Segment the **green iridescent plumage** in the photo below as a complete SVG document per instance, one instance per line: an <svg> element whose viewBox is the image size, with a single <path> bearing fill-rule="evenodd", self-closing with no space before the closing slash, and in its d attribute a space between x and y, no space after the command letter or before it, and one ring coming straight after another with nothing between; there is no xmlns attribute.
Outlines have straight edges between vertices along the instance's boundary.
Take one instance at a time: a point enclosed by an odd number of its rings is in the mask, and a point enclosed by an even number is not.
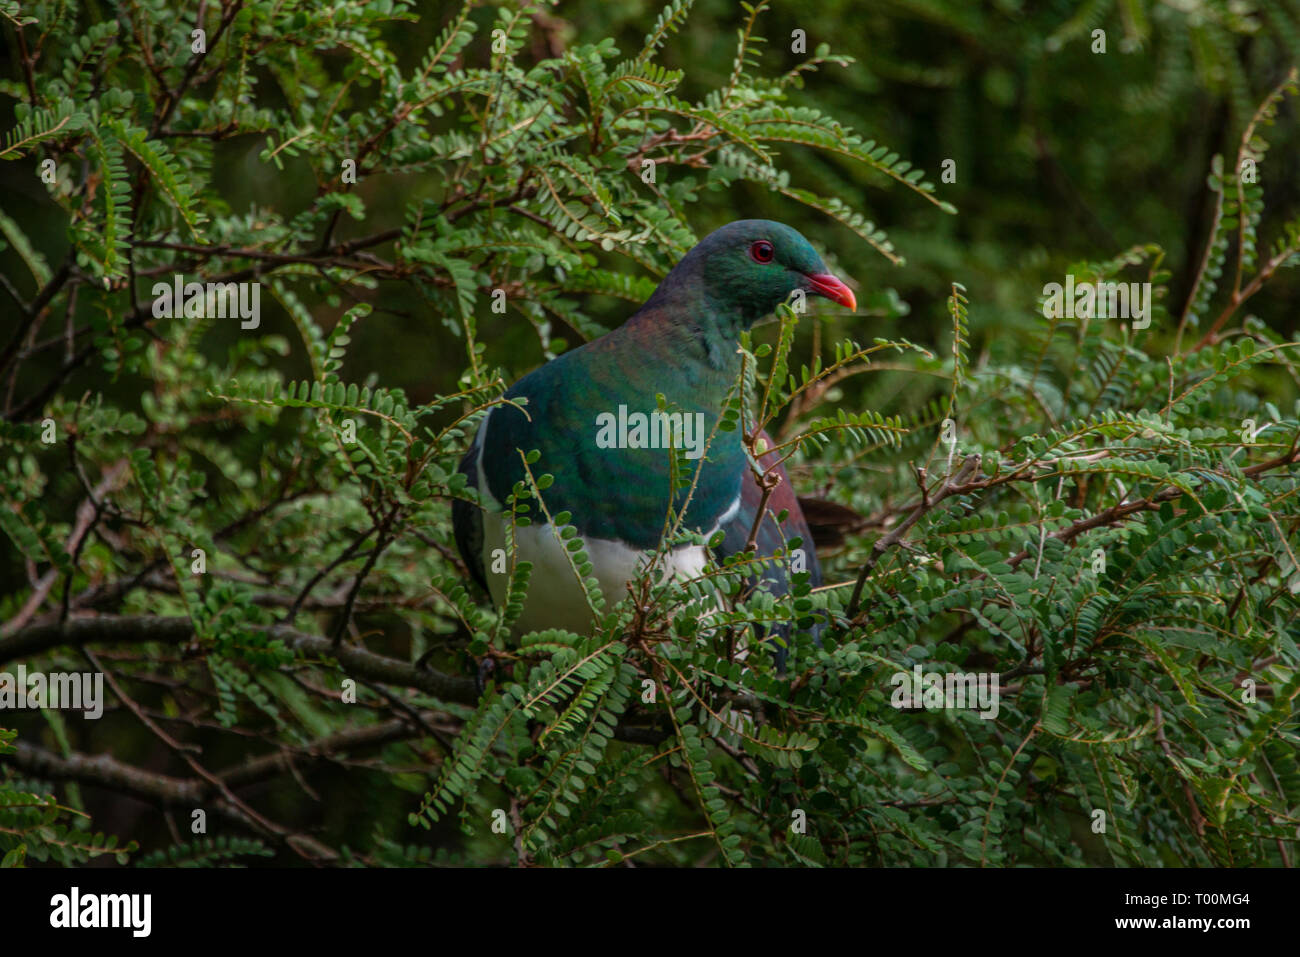
<svg viewBox="0 0 1300 957"><path fill-rule="evenodd" d="M743 548L758 508L752 484L739 431L720 431L715 427L741 372L738 336L797 290L833 298L853 308L853 294L828 272L815 250L797 231L776 222L746 219L716 230L693 248L660 284L649 300L621 327L535 370L506 391L507 399L527 399L523 409L501 404L488 416L462 466L472 486L483 489L486 507L499 509L525 474L523 454L536 449L540 457L530 468L534 476L549 473L555 479L543 496L550 513L569 512L572 524L584 538L613 541L642 552L659 546L670 510L686 509L682 529L708 534L718 528L726 532L723 553ZM600 422L660 410L659 395L668 411L696 417L709 439L704 458L686 463L701 468L693 489L673 489L670 452L666 448L612 447L600 441ZM477 577L485 579L480 511L458 502L455 515L458 544ZM759 552L770 555L791 534L807 537L796 502L787 528L762 530Z"/></svg>

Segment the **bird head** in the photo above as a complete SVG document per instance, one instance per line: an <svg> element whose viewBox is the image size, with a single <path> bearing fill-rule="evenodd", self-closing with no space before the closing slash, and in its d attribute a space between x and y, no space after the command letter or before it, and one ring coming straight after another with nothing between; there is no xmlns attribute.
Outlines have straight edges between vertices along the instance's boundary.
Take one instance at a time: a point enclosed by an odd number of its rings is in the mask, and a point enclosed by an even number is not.
<svg viewBox="0 0 1300 957"><path fill-rule="evenodd" d="M697 275L707 297L718 311L745 328L771 312L797 290L829 299L852 310L857 309L853 291L840 279L832 274L807 239L792 227L768 220L740 220L722 227L705 237L683 260L678 268Z"/></svg>

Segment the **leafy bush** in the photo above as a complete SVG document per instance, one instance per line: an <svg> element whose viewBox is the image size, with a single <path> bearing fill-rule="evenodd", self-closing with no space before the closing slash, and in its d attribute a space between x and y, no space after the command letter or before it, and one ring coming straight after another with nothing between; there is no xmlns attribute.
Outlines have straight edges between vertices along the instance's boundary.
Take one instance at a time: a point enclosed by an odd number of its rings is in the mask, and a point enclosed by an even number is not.
<svg viewBox="0 0 1300 957"><path fill-rule="evenodd" d="M846 227L887 264L903 258L884 231L830 192L801 186L799 156L832 157L941 222L956 211L906 158L793 96L812 72L850 65L823 45L784 75L760 66L762 4L746 10L727 80L695 100L676 96L685 76L660 61L692 4L673 2L630 56L606 40L537 53L548 20L533 7L464 5L415 64L404 66L385 38L415 7L386 0L332 6L234 1L177 14L156 1L75 16L58 4L0 5L21 52L21 78L0 85L17 104L0 156L27 164L67 239L40 244L8 214L0 231L29 275L4 282L19 321L0 344L6 386L0 524L15 551L2 557L0 663L107 673L115 702L101 728L50 712L21 724L0 791L0 849L6 864L135 851L60 823L85 811L79 784L158 806L167 824L139 864L208 864L265 856L369 864L543 863L1272 865L1290 863L1300 818L1297 754L1300 405L1278 407L1298 382L1293 346L1244 307L1280 271L1300 261L1300 220L1264 219L1265 133L1295 85L1294 73L1259 106L1233 157L1210 170L1214 222L1182 308L1172 306L1163 250L1150 244L1069 268L1075 283L1149 282L1150 325L1060 314L1037 288L1021 289L1018 322L1034 335L974 352L970 324L982 304L949 275L945 342L849 338L843 316L811 323L789 310L744 342L746 376L724 418L759 455L756 426L768 427L802 491L819 491L828 585L812 592L804 575L787 599L745 592L757 559L743 554L687 583L636 582L636 599L591 595L605 613L592 636L553 631L508 638L529 571L516 566L500 613L473 589L451 539L450 502L475 499L455 465L529 349L551 357L568 346L555 330L598 336L612 297L625 314L696 240L690 210L747 183ZM455 375L420 398L351 360L356 336L396 337L409 313L437 318L461 350ZM268 309L255 329L209 315L157 316L157 298L178 273L189 283L259 283ZM996 709L898 706L899 678L917 670L998 678ZM820 645L800 632L786 675L759 644L736 656L749 628L824 619ZM216 181L230 168L283 185L279 201L232 209ZM886 289L866 299L868 314L898 319L908 308ZM514 502L519 522L546 504L540 475ZM230 834L180 836L197 809ZM705 625L679 609L685 600L725 604Z"/></svg>

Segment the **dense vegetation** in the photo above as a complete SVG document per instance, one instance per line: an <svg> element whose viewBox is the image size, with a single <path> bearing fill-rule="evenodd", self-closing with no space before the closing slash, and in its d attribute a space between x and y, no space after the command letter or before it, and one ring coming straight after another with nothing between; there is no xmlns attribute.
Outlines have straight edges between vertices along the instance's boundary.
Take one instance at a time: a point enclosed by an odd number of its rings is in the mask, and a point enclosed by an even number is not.
<svg viewBox="0 0 1300 957"><path fill-rule="evenodd" d="M1295 109L1300 14L1284 0L1019 4L819 4L815 18L789 4L475 4L437 14L394 0L335 4L228 0L178 12L159 0L108 6L0 1L6 41L0 267L0 669L104 673L107 704L98 722L60 709L0 713L0 855L5 862L457 864L1291 865L1300 839L1300 560L1300 381L1294 337L1300 238ZM513 566L510 601L498 612L471 583L451 539L450 502L475 497L454 470L477 424L514 377L622 320L710 227L752 215L795 224L861 289L859 314L786 311L745 341L747 372L721 427L771 431L813 516L829 584L778 601L743 587L755 561L744 555L685 585L641 580L635 597L589 594L604 618L595 634L508 635L530 570ZM260 284L258 321L155 308L177 273L186 281ZM996 675L996 712L897 702L895 675ZM1051 283L1145 287L1150 312L1127 319L1055 307ZM758 647L738 661L737 635L757 625L827 621L819 646L800 631L787 674ZM513 503L520 524L545 508L547 476L535 475ZM708 628L681 608L686 598L729 604Z"/></svg>

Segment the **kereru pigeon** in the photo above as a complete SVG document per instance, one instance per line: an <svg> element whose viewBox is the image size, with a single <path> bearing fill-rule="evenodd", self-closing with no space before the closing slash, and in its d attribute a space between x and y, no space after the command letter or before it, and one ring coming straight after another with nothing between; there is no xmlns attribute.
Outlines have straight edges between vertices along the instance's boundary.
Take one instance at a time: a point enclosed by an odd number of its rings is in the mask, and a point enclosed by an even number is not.
<svg viewBox="0 0 1300 957"><path fill-rule="evenodd" d="M523 452L539 451L532 475L552 474L554 481L541 495L549 514L569 513L608 603L617 602L660 545L669 512L686 506L683 528L708 536L724 532L715 559L744 551L762 498L738 431L714 430L741 371L738 336L800 289L855 310L854 292L829 271L808 241L797 230L770 220L741 220L719 228L697 244L660 283L648 301L619 328L558 357L517 381L504 395L508 399L527 398L525 405L498 404L485 416L459 469L479 494L480 507L457 499L453 505L454 538L473 576L500 606L509 577L500 561L505 542L503 508L516 483L526 479ZM517 559L533 563L525 606L514 627L517 635L551 627L589 634L593 618L561 541L532 502L529 525L517 529ZM788 539L799 536L813 588L822 581L813 542L784 469L777 467L781 482L770 498L755 544L760 558L786 550ZM662 560L665 572L691 578L703 572L708 557L704 546L684 545L671 548ZM755 585L780 596L789 591L786 561L768 562ZM684 453L692 475L699 469L694 488L672 490L670 443ZM780 528L771 515L789 512Z"/></svg>

